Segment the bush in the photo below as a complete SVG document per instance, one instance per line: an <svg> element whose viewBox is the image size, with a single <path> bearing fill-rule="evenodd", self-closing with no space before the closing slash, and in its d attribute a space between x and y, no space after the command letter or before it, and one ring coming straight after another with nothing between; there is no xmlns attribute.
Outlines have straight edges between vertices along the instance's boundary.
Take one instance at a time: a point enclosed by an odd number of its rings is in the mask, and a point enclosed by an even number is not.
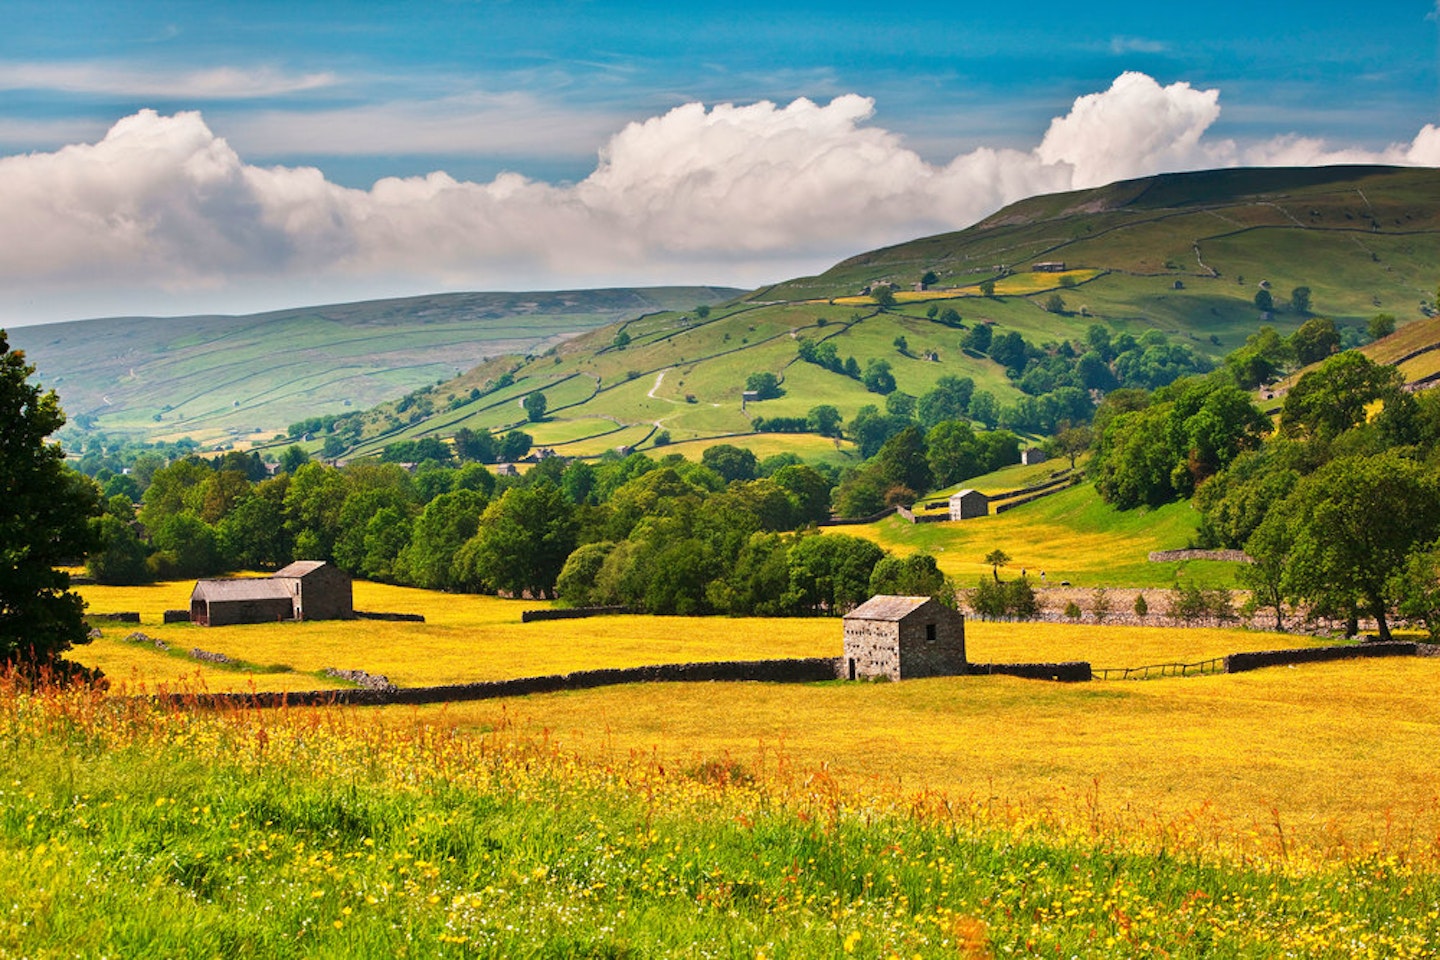
<svg viewBox="0 0 1440 960"><path fill-rule="evenodd" d="M1078 621L1082 617L1082 612L1079 606L1074 600L1070 600L1066 604L1064 611L1066 617L1074 621Z"/></svg>
<svg viewBox="0 0 1440 960"><path fill-rule="evenodd" d="M1028 579L1024 577L1016 580L1001 582L981 577L975 588L967 593L966 600L972 611L981 616L992 617L1008 616L1026 619L1035 617L1040 609L1040 603Z"/></svg>
<svg viewBox="0 0 1440 960"><path fill-rule="evenodd" d="M1104 623L1112 611L1112 604L1107 591L1104 587L1098 587L1092 592L1091 609L1096 623ZM1141 598L1137 597L1137 604Z"/></svg>
<svg viewBox="0 0 1440 960"><path fill-rule="evenodd" d="M1134 612L1137 617L1144 618L1148 615L1148 604L1143 593L1139 593L1136 597L1133 607Z"/></svg>

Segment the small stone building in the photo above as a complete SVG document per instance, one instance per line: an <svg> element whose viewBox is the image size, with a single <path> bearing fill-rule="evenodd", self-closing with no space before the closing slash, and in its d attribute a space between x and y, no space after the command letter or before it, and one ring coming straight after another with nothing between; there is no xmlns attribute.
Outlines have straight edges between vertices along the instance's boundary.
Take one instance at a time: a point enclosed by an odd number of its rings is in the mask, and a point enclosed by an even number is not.
<svg viewBox="0 0 1440 960"><path fill-rule="evenodd" d="M877 595L844 616L844 653L842 661L842 676L852 679L884 677L894 680L922 677L960 675L967 672L963 615L929 597Z"/></svg>
<svg viewBox="0 0 1440 960"><path fill-rule="evenodd" d="M962 520L989 515L989 498L978 490L966 489L958 492L949 498L949 514L951 520Z"/></svg>
<svg viewBox="0 0 1440 960"><path fill-rule="evenodd" d="M1048 457L1044 450L1035 447L1031 447L1021 451L1020 457L1022 465L1033 465L1043 463L1047 461Z"/></svg>
<svg viewBox="0 0 1440 960"><path fill-rule="evenodd" d="M197 581L190 600L190 619L195 625L214 626L294 620L348 619L354 617L352 580L349 575L325 561L296 561L267 578L211 579Z"/></svg>

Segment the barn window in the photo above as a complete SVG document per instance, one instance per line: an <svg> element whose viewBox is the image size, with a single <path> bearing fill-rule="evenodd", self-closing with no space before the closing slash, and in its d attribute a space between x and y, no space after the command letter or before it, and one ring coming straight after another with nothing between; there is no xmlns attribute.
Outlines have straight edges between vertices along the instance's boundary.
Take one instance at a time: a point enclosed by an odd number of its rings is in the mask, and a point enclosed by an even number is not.
<svg viewBox="0 0 1440 960"><path fill-rule="evenodd" d="M936 640L936 624L932 623L928 623L926 626L926 642L933 644Z"/></svg>

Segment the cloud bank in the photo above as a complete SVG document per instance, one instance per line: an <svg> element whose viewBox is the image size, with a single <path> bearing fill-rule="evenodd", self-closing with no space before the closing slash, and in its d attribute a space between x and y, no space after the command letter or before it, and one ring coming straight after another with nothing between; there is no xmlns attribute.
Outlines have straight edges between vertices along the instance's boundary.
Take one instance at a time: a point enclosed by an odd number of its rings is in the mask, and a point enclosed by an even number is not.
<svg viewBox="0 0 1440 960"><path fill-rule="evenodd" d="M1105 91L1078 97L1032 150L975 149L941 165L927 163L893 133L870 124L874 103L854 94L818 103L688 104L619 130L602 149L595 170L580 183L560 186L505 173L486 183L459 181L444 173L380 180L367 190L341 187L315 169L249 165L194 112L164 116L148 110L123 118L98 142L0 159L0 321L47 320L88 313L241 309L292 304L296 296L337 299L440 288L521 288L676 282L758 284L813 270L867 247L967 225L1017 198L1160 172L1244 163L1285 164L1376 162L1440 165L1440 128L1429 124L1410 142L1370 152L1292 135L1247 148L1205 137L1220 114L1219 92L1125 72Z"/></svg>

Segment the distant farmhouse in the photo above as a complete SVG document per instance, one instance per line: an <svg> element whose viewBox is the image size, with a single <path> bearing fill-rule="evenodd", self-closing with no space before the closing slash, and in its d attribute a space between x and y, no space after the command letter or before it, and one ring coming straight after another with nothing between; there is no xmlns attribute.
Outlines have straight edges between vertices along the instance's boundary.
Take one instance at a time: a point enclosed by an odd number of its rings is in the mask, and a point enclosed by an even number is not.
<svg viewBox="0 0 1440 960"><path fill-rule="evenodd" d="M296 561L267 578L207 579L197 581L190 600L190 621L195 624L213 626L297 620L349 619L354 617L352 577L325 561Z"/></svg>
<svg viewBox="0 0 1440 960"><path fill-rule="evenodd" d="M953 521L985 516L989 515L989 498L983 493L977 490L966 489L953 494L949 499L949 518Z"/></svg>
<svg viewBox="0 0 1440 960"><path fill-rule="evenodd" d="M929 597L877 595L844 616L844 636L843 675L852 680L883 677L895 680L920 677L961 675L967 672L963 615Z"/></svg>
<svg viewBox="0 0 1440 960"><path fill-rule="evenodd" d="M1021 463L1024 465L1034 465L1046 462L1048 457L1044 450L1035 447L1031 447L1021 451Z"/></svg>
<svg viewBox="0 0 1440 960"><path fill-rule="evenodd" d="M1056 273L1065 272L1067 264L1063 261L1044 261L1034 263L1032 267L1032 272L1039 272Z"/></svg>

